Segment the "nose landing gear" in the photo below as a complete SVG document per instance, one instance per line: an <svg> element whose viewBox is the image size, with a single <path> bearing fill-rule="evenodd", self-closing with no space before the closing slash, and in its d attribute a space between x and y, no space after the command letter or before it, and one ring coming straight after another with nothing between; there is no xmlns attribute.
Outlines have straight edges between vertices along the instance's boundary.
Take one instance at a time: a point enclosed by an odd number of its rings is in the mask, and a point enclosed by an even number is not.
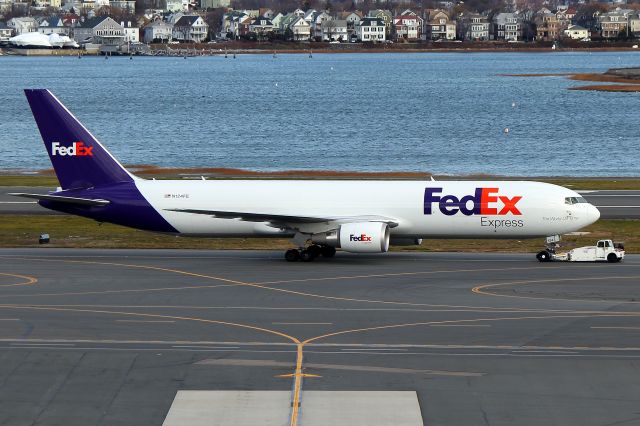
<svg viewBox="0 0 640 426"><path fill-rule="evenodd" d="M307 262L313 261L315 258L320 257L330 258L335 256L336 250L334 247L325 245L319 245L313 244L308 247L304 248L304 247L297 249L291 249L286 251L284 256L287 261L290 262L302 261Z"/></svg>

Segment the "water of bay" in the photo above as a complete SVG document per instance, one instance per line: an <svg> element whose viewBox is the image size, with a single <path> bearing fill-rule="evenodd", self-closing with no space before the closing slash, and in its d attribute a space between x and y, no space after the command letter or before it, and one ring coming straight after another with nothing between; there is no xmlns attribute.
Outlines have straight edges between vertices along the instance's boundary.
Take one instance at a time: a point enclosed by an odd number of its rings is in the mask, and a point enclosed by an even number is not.
<svg viewBox="0 0 640 426"><path fill-rule="evenodd" d="M614 67L640 66L640 52L552 52L544 53L450 53L362 54L266 55L240 55L235 59L220 56L184 58L112 57L108 60L96 57L0 57L0 169L38 169L50 167L22 88L50 88L123 163L183 167L231 167L263 170L318 169L376 171L420 171L448 174L488 173L509 176L563 175L572 176L639 176L640 93L612 93L566 90L581 83L558 76L532 78L499 76L503 74L601 72Z"/></svg>

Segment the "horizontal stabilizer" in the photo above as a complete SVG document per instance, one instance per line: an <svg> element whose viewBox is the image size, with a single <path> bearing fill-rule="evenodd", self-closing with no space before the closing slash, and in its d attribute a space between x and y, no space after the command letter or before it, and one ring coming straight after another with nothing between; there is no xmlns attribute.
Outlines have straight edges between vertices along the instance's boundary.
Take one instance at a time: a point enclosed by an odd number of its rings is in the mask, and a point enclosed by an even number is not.
<svg viewBox="0 0 640 426"><path fill-rule="evenodd" d="M392 228L398 225L397 220L386 217L376 216L300 216L244 212L219 211L215 210L183 209L165 209L168 211L206 215L218 218L227 219L239 219L244 221L257 222L267 222L287 224L315 223L340 222L338 223L359 222L382 222L386 223Z"/></svg>
<svg viewBox="0 0 640 426"><path fill-rule="evenodd" d="M108 205L110 201L102 199L92 199L73 197L55 195L43 194L15 193L9 193L9 195L33 199L40 200L45 200L55 202L74 204L78 205L93 206L103 206Z"/></svg>

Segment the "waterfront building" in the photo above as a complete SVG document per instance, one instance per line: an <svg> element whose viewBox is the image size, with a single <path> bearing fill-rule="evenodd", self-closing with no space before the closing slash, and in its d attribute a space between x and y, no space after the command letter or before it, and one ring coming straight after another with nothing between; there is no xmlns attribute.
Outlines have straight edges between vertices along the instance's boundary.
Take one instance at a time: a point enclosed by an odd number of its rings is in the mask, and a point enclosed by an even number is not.
<svg viewBox="0 0 640 426"><path fill-rule="evenodd" d="M564 29L565 29L558 20L556 14L549 12L538 14L534 21L536 25L536 41L551 41L558 40Z"/></svg>
<svg viewBox="0 0 640 426"><path fill-rule="evenodd" d="M322 39L324 41L348 41L347 20L327 20L321 23Z"/></svg>
<svg viewBox="0 0 640 426"><path fill-rule="evenodd" d="M576 40L581 40L589 38L589 30L581 26L577 25L570 25L564 32L564 36Z"/></svg>
<svg viewBox="0 0 640 426"><path fill-rule="evenodd" d="M415 13L409 10L407 10L393 19L393 27L396 40L400 40L415 41L420 39L422 27L422 19Z"/></svg>
<svg viewBox="0 0 640 426"><path fill-rule="evenodd" d="M330 14L324 11L322 12L317 12L314 14L310 23L311 25L312 36L319 40L323 40L323 24L334 19Z"/></svg>
<svg viewBox="0 0 640 426"><path fill-rule="evenodd" d="M120 24L123 28L125 37L124 40L125 43L140 43L140 31L138 26L134 22L130 21L121 21Z"/></svg>
<svg viewBox="0 0 640 426"><path fill-rule="evenodd" d="M640 38L640 16L639 12L634 14L630 14L628 20L628 27L631 35L635 38Z"/></svg>
<svg viewBox="0 0 640 426"><path fill-rule="evenodd" d="M159 19L157 19L145 27L144 28L144 32L143 39L145 43L162 42L160 43L171 41L172 37L173 25L163 21Z"/></svg>
<svg viewBox="0 0 640 426"><path fill-rule="evenodd" d="M498 13L493 19L491 35L494 40L511 41L521 41L523 31L522 24L522 20L516 13Z"/></svg>
<svg viewBox="0 0 640 426"><path fill-rule="evenodd" d="M122 45L125 40L125 33L124 28L109 16L101 16L84 20L74 30L74 40L80 44L85 43L95 44L112 47Z"/></svg>
<svg viewBox="0 0 640 426"><path fill-rule="evenodd" d="M292 37L294 41L309 41L311 34L311 28L309 23L304 18L299 16L293 15L293 19L287 27L291 32Z"/></svg>
<svg viewBox="0 0 640 426"><path fill-rule="evenodd" d="M385 28L385 40L390 38L393 20L393 15L391 11L387 10L379 9L374 10L370 10L366 17L380 19L383 21Z"/></svg>
<svg viewBox="0 0 640 426"><path fill-rule="evenodd" d="M46 35L50 34L69 35L70 29L69 27L64 25L64 21L59 17L55 16L50 16L52 17L45 18L41 21L38 28L38 32Z"/></svg>
<svg viewBox="0 0 640 426"><path fill-rule="evenodd" d="M250 22L249 31L255 33L258 40L266 40L270 34L273 34L276 28L270 19L264 16L260 16Z"/></svg>
<svg viewBox="0 0 640 426"><path fill-rule="evenodd" d="M459 20L458 31L458 37L463 40L475 40L480 41L489 40L489 29L490 25L486 16L476 13L470 13L468 14L463 14Z"/></svg>
<svg viewBox="0 0 640 426"><path fill-rule="evenodd" d="M448 14L442 10L435 9L425 12L424 28L423 33L423 39L435 41L436 40L454 40L456 37L456 27L457 29L456 21L451 20Z"/></svg>
<svg viewBox="0 0 640 426"><path fill-rule="evenodd" d="M174 25L172 35L173 39L180 41L198 43L204 42L208 34L208 25L199 15L186 15L179 18Z"/></svg>
<svg viewBox="0 0 640 426"><path fill-rule="evenodd" d="M604 13L598 17L598 29L601 33L601 37L607 39L613 39L617 38L623 33L626 37L629 12L617 8L615 11Z"/></svg>
<svg viewBox="0 0 640 426"><path fill-rule="evenodd" d="M382 42L386 41L386 32L384 22L382 19L370 17L364 17L355 28L355 34L358 39L363 42Z"/></svg>
<svg viewBox="0 0 640 426"><path fill-rule="evenodd" d="M6 44L13 35L13 29L8 27L7 26L4 22L0 22L0 44Z"/></svg>
<svg viewBox="0 0 640 426"><path fill-rule="evenodd" d="M31 32L37 32L39 25L35 19L31 17L18 17L11 19L6 23L8 27L13 29L15 35L19 35Z"/></svg>

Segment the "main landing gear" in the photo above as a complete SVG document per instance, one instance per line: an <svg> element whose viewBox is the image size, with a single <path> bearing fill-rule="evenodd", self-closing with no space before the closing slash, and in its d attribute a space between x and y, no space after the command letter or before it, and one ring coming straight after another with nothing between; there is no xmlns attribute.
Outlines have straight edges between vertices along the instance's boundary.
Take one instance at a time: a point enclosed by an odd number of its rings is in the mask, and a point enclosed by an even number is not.
<svg viewBox="0 0 640 426"><path fill-rule="evenodd" d="M303 261L307 262L312 261L316 258L321 256L327 258L335 257L336 251L335 247L324 245L319 245L313 244L306 248L294 249L287 250L285 253L285 259L290 262Z"/></svg>

